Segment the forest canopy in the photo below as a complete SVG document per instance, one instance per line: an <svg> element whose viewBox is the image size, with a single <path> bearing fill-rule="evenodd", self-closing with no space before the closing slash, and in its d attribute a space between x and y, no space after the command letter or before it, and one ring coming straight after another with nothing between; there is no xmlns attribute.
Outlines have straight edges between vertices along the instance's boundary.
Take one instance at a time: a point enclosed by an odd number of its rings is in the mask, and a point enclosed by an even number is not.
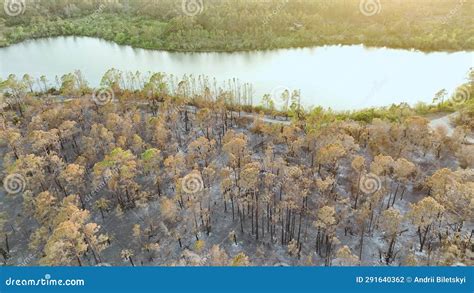
<svg viewBox="0 0 474 293"><path fill-rule="evenodd" d="M397 113L398 119L376 118L358 120L316 108L306 111L293 102L282 118L270 108L267 115L249 106L249 99L236 85L214 91L210 80L190 76L174 81L161 72L139 79L141 85L132 91L122 86L136 79L111 68L102 79L100 89L91 90L78 71L61 77L59 89L52 89L45 77L39 80L41 90L33 90L34 80L27 74L20 79L13 75L0 82L2 97L0 123L0 146L5 194L2 198L1 231L0 253L5 265L154 265L233 266L290 264L301 265L472 265L474 185L474 145L469 140L470 126L462 121L472 121L472 111L464 113L457 127L449 134L445 127L431 127L428 119L403 104L381 111ZM464 84L466 99L461 101L455 97L441 102L440 107L457 103L461 110L468 104L471 108L474 94L471 71L469 83Z"/></svg>
<svg viewBox="0 0 474 293"><path fill-rule="evenodd" d="M458 50L474 50L474 24L472 16L474 10L472 1L446 0L406 0L388 1L354 0L274 0L262 1L240 0L210 0L206 1L176 0L106 0L86 1L80 0L34 1L28 0L20 14L13 16L0 13L0 46L7 46L27 39L60 36L84 36L97 37L116 42L142 48L187 51L228 51L266 49L341 44L364 44L368 46L385 46L395 48L413 48L425 51Z"/></svg>

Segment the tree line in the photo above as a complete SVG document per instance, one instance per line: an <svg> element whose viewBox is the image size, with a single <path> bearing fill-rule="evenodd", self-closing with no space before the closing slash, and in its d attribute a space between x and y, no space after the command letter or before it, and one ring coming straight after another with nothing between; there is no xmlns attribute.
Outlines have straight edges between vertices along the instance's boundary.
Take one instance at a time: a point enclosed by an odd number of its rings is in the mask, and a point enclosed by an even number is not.
<svg viewBox="0 0 474 293"><path fill-rule="evenodd" d="M472 50L474 46L473 32L474 26L470 20L469 4L454 0L427 0L385 1L374 8L377 13L368 15L364 14L363 0L341 0L327 1L291 0L249 1L245 0L207 1L172 0L105 1L60 0L56 1L27 1L24 13L14 17L0 15L0 46L6 46L28 39L69 35L97 37L134 47L180 51L221 51L254 50L325 45L341 45L364 44L368 46L383 46L408 49L414 48L425 51L460 50Z"/></svg>

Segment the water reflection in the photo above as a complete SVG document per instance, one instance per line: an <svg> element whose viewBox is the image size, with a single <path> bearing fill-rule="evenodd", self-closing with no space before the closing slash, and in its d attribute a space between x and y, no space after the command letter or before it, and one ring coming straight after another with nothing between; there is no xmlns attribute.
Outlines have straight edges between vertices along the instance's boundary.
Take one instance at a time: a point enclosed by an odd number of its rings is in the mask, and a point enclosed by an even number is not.
<svg viewBox="0 0 474 293"><path fill-rule="evenodd" d="M113 67L125 71L155 72L159 71L181 76L185 74L204 74L222 81L233 78L252 83L257 99L274 88L283 86L292 89L300 89L303 103L307 105L320 105L339 110L388 105L392 103L406 102L413 104L418 101L430 102L437 91L444 88L451 92L461 83L465 81L469 68L473 66L473 52L459 52L451 53L437 52L428 54L411 50L396 50L384 48L365 48L361 46L332 46L265 51L226 53L178 53L137 49L119 45L99 39L80 37L61 37L30 41L0 49L0 77L5 78L11 73L21 75L28 73L37 77L44 75L52 82L57 76L80 69L92 86L97 86L106 70Z"/></svg>

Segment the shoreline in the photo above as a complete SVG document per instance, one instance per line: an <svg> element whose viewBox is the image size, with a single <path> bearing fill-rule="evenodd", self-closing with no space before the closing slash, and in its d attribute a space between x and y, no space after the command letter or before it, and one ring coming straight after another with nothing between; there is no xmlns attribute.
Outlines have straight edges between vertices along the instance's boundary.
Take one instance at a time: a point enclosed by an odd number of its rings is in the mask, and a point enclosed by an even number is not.
<svg viewBox="0 0 474 293"><path fill-rule="evenodd" d="M127 46L136 49L141 49L149 51L161 51L171 53L242 53L271 52L281 50L306 49L326 47L335 46L340 47L361 46L368 50L373 49L384 49L404 51L412 51L426 54L437 53L447 53L449 54L461 52L469 52L474 54L474 48L464 48L461 50L450 48L426 49L414 47L408 47L384 45L382 46L372 45L364 43L350 42L343 43L329 42L316 43L300 46L302 45L275 46L277 47L267 48L263 47L254 49L237 48L233 49L225 50L214 48L207 48L187 50L188 49L175 49L163 47L145 46L135 45L128 42L126 43L120 43L110 39L99 36L94 36L83 34L60 34L62 35L50 36L28 37L19 41L5 44L0 43L0 49L7 48L23 43L32 41L71 37L84 38L92 38L112 43L121 46Z"/></svg>

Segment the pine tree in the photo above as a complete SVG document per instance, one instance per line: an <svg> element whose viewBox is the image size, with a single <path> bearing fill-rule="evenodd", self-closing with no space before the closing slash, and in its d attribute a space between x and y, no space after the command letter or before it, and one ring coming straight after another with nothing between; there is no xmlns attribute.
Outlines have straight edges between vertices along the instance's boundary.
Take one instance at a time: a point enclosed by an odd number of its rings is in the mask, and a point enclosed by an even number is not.
<svg viewBox="0 0 474 293"><path fill-rule="evenodd" d="M431 239L433 230L436 229L436 223L442 220L442 214L445 210L443 206L437 202L434 198L428 196L424 198L415 204L410 205L411 209L408 215L413 223L417 228L417 234L419 238L420 246L419 252L421 252L427 242L429 243L433 240Z"/></svg>

